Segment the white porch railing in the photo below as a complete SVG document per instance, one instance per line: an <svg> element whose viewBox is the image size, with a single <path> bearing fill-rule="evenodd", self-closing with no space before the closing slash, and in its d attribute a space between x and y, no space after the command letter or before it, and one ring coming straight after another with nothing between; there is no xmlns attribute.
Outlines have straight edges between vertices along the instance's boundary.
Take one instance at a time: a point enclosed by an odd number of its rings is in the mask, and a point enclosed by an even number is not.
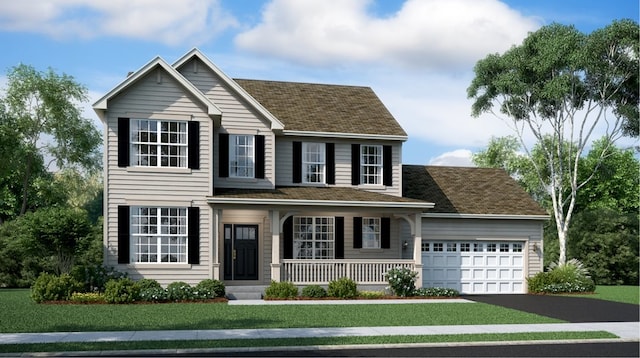
<svg viewBox="0 0 640 358"><path fill-rule="evenodd" d="M345 277L351 278L358 284L387 284L384 276L387 271L394 268L407 268L411 270L415 270L413 260L305 260L293 260L289 259L281 261L281 281L287 281L296 284L327 284L332 281Z"/></svg>

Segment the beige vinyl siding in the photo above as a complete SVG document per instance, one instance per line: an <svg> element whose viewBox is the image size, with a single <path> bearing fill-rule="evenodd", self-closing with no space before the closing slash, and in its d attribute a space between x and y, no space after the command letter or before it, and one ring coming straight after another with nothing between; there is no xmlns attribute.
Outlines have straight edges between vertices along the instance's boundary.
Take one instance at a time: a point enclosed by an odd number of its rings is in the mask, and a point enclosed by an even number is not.
<svg viewBox="0 0 640 358"><path fill-rule="evenodd" d="M526 241L527 250L525 269L527 277L533 276L542 270L542 222L534 220L500 219L456 219L422 218L422 229L421 234L423 240L451 240L456 241L467 240L471 241L476 240L505 240ZM402 223L402 237L411 237L408 224ZM404 251L413 252L413 242L409 239L409 247ZM533 250L534 242L539 246L539 253Z"/></svg>
<svg viewBox="0 0 640 358"><path fill-rule="evenodd" d="M109 101L107 116L106 144L105 197L106 212L105 223L105 264L127 273L134 279L145 277L158 280L163 285L179 280L194 284L209 277L209 224L209 210L205 199L212 191L211 168L211 158L209 152L210 133L212 121L207 115L205 110L174 80L161 69L155 69L129 88ZM118 232L117 209L118 205L171 206L200 206L200 265L154 265L117 264L117 244ZM118 167L118 117L145 119L160 119L195 120L200 121L200 169L195 170L187 169L141 168L132 167L122 168Z"/></svg>
<svg viewBox="0 0 640 358"><path fill-rule="evenodd" d="M335 143L335 186L352 187L351 174L352 161L351 144L384 145L392 145L393 186L388 187L382 186L370 186L362 185L357 187L365 190L387 194L396 196L400 196L401 190L401 153L402 147L400 142L381 142L348 140L327 138L327 139L296 137L277 137L276 142L276 185L282 186L301 185L293 183L293 141L308 142Z"/></svg>
<svg viewBox="0 0 640 358"><path fill-rule="evenodd" d="M215 144L214 166L216 175L215 182L217 187L223 187L232 188L236 187L260 189L272 188L275 181L274 159L275 147L275 139L270 129L270 125L266 119L260 117L242 97L233 91L212 71L198 59L194 58L186 63L179 69L180 73L192 83L214 103L223 112L221 124L221 128L216 128L213 140ZM221 178L217 176L218 170L218 136L220 132L231 134L249 134L265 136L265 179L251 179Z"/></svg>

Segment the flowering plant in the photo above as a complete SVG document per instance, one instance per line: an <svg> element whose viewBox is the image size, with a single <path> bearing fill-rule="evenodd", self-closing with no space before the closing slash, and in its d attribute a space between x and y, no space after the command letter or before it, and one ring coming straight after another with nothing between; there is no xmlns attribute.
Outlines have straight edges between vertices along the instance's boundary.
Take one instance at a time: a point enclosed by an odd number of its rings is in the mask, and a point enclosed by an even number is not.
<svg viewBox="0 0 640 358"><path fill-rule="evenodd" d="M402 297L413 296L415 289L415 283L418 273L407 268L395 268L390 270L385 274L385 278L389 283L389 288L393 291L395 295Z"/></svg>

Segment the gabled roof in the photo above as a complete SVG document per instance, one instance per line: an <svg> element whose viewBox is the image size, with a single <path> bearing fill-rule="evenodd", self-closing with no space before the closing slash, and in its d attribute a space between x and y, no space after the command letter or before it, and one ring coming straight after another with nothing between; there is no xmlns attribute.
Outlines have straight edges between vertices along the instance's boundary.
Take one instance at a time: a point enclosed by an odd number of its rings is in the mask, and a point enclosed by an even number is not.
<svg viewBox="0 0 640 358"><path fill-rule="evenodd" d="M315 206L358 207L390 209L394 208L420 210L432 208L434 203L362 190L349 187L277 187L273 189L246 189L216 188L214 195L207 200L211 203L218 204L255 204L297 206L302 206L306 207Z"/></svg>
<svg viewBox="0 0 640 358"><path fill-rule="evenodd" d="M368 135L372 138L399 140L406 140L407 134L376 95L371 88L366 87L257 80L235 79L237 83L270 112L284 123L285 134L302 135L320 135L329 134L333 136Z"/></svg>
<svg viewBox="0 0 640 358"><path fill-rule="evenodd" d="M279 130L283 129L283 125L278 118L265 108L232 79L221 70L201 52L198 49L194 48L175 62L172 66L177 70L192 59L197 58L202 62L233 90L252 106L269 121L271 122L271 130Z"/></svg>
<svg viewBox="0 0 640 358"><path fill-rule="evenodd" d="M435 202L435 207L428 213L466 215L524 216L531 216L542 218L547 216L546 211L513 179L503 169L487 168L430 166L403 165L403 196L414 199Z"/></svg>
<svg viewBox="0 0 640 358"><path fill-rule="evenodd" d="M104 121L103 114L107 109L109 100L128 89L139 80L144 77L157 68L161 68L182 86L186 91L200 102L207 110L207 114L212 117L218 117L222 115L221 110L200 91L189 81L185 78L173 67L166 62L161 57L156 57L145 65L140 69L129 76L114 88L93 104L93 108L98 114L100 118Z"/></svg>

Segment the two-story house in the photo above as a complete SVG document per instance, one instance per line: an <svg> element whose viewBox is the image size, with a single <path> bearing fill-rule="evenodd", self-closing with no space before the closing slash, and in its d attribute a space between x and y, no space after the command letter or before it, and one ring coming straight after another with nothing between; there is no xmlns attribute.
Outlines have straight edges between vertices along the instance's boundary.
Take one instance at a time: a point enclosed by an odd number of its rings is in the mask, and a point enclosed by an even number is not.
<svg viewBox="0 0 640 358"><path fill-rule="evenodd" d="M290 281L298 285L321 284L346 276L356 281L361 287L385 287L384 272L395 267L406 267L419 272L418 286L453 287L465 293L526 293L526 278L542 270L542 227L547 215L504 171L493 169L411 166L402 165L402 145L408 136L372 90L368 87L231 79L196 48L171 65L158 57L141 67L93 105L105 125L104 174L104 264L128 273L132 278L153 278L165 285L176 280L195 283L208 278L223 280L229 293L241 287L263 288L272 281Z"/></svg>

